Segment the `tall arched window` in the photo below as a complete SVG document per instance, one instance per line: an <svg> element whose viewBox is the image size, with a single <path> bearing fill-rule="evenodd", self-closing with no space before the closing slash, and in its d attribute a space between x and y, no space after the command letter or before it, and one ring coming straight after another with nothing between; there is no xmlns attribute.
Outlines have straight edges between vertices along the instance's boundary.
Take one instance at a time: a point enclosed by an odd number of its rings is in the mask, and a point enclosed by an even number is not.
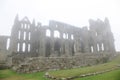
<svg viewBox="0 0 120 80"><path fill-rule="evenodd" d="M56 30L54 32L54 37L56 38L60 38L60 32Z"/></svg>
<svg viewBox="0 0 120 80"><path fill-rule="evenodd" d="M47 29L46 32L46 36L49 37L51 36L51 33L49 29Z"/></svg>
<svg viewBox="0 0 120 80"><path fill-rule="evenodd" d="M9 50L10 44L10 38L7 39L6 49Z"/></svg>
<svg viewBox="0 0 120 80"><path fill-rule="evenodd" d="M30 25L28 23L28 29L30 29Z"/></svg>
<svg viewBox="0 0 120 80"><path fill-rule="evenodd" d="M95 52L94 51L94 49L92 45L91 47L91 53Z"/></svg>
<svg viewBox="0 0 120 80"><path fill-rule="evenodd" d="M20 43L18 43L17 46L17 52L21 51L20 50Z"/></svg>
<svg viewBox="0 0 120 80"><path fill-rule="evenodd" d="M23 42L22 51L25 52L26 44L24 43Z"/></svg>
<svg viewBox="0 0 120 80"><path fill-rule="evenodd" d="M103 52L104 50L104 44L102 42L102 46L101 47Z"/></svg>
<svg viewBox="0 0 120 80"><path fill-rule="evenodd" d="M66 39L66 36L64 32L63 35L63 39Z"/></svg>
<svg viewBox="0 0 120 80"><path fill-rule="evenodd" d="M68 39L68 33L66 33L66 39Z"/></svg>
<svg viewBox="0 0 120 80"><path fill-rule="evenodd" d="M72 41L74 38L73 33L71 36Z"/></svg>
<svg viewBox="0 0 120 80"><path fill-rule="evenodd" d="M30 52L30 44L28 44L28 52Z"/></svg>
<svg viewBox="0 0 120 80"><path fill-rule="evenodd" d="M97 51L99 52L100 51L100 47L98 43L97 45Z"/></svg>
<svg viewBox="0 0 120 80"><path fill-rule="evenodd" d="M23 40L26 40L26 32L24 32L24 35Z"/></svg>

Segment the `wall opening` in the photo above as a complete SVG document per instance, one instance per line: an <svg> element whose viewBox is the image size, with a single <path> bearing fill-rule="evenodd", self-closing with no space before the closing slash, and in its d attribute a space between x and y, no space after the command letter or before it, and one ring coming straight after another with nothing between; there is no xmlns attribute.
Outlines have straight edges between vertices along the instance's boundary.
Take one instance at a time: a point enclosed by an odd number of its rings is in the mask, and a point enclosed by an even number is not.
<svg viewBox="0 0 120 80"><path fill-rule="evenodd" d="M66 39L68 39L68 32L66 35Z"/></svg>
<svg viewBox="0 0 120 80"><path fill-rule="evenodd" d="M66 39L66 35L67 34L63 33L63 39Z"/></svg>
<svg viewBox="0 0 120 80"><path fill-rule="evenodd" d="M10 44L10 38L7 39L6 50L9 50Z"/></svg>
<svg viewBox="0 0 120 80"><path fill-rule="evenodd" d="M92 45L91 47L91 53L95 52L94 51L94 49Z"/></svg>
<svg viewBox="0 0 120 80"><path fill-rule="evenodd" d="M20 50L20 43L18 43L17 46L17 52L21 51Z"/></svg>
<svg viewBox="0 0 120 80"><path fill-rule="evenodd" d="M28 52L30 52L30 47L31 47L29 43L28 45Z"/></svg>
<svg viewBox="0 0 120 80"><path fill-rule="evenodd" d="M103 52L104 50L104 44L102 42L102 46L101 47Z"/></svg>
<svg viewBox="0 0 120 80"><path fill-rule="evenodd" d="M72 41L74 38L73 33L71 36Z"/></svg>
<svg viewBox="0 0 120 80"><path fill-rule="evenodd" d="M97 45L97 51L99 52L100 51L100 47L98 43Z"/></svg>
<svg viewBox="0 0 120 80"><path fill-rule="evenodd" d="M23 40L26 40L26 32L24 32Z"/></svg>
<svg viewBox="0 0 120 80"><path fill-rule="evenodd" d="M25 52L26 44L24 42L22 46L22 51Z"/></svg>
<svg viewBox="0 0 120 80"><path fill-rule="evenodd" d="M56 30L54 32L54 37L56 38L60 38L60 32Z"/></svg>
<svg viewBox="0 0 120 80"><path fill-rule="evenodd" d="M28 29L30 29L30 25L28 23Z"/></svg>
<svg viewBox="0 0 120 80"><path fill-rule="evenodd" d="M49 37L51 36L51 33L49 29L47 29L46 32L46 36Z"/></svg>

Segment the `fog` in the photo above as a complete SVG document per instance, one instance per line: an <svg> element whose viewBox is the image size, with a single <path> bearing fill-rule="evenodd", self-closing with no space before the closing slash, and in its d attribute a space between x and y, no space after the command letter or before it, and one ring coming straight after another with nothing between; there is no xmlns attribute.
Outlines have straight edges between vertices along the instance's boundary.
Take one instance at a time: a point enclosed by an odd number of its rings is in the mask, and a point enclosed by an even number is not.
<svg viewBox="0 0 120 80"><path fill-rule="evenodd" d="M114 34L115 42L115 46L117 51L120 51L120 14L120 1L118 0L0 0L0 35L10 35L11 29L14 22L14 19L17 14L19 15L19 20L20 20L26 16L32 21L34 18L36 21L37 22L41 22L43 26L44 25L48 25L49 20L55 20L70 24L78 27L89 26L88 20L90 19L94 19L95 20L99 18L99 19L104 20L105 16L106 17L109 19L112 31Z"/></svg>

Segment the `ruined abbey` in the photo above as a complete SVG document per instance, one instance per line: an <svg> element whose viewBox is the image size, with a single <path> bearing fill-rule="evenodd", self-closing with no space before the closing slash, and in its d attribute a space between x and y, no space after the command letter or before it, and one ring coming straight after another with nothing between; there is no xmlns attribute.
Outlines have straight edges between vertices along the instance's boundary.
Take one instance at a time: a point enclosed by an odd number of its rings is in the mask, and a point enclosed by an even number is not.
<svg viewBox="0 0 120 80"><path fill-rule="evenodd" d="M25 17L21 20L19 20L18 15L17 15L14 21L14 23L12 27L11 34L10 36L0 36L0 62L5 63L3 66L9 67L15 71L22 73L29 73L41 71L51 70L68 69L86 66L94 65L107 62L113 58L115 54L114 39L110 26L109 21L106 17L104 21L97 19L99 20L89 20L89 28L87 27L82 27L84 28L77 27L64 23L56 21L51 20L47 26L43 26L40 22L36 24L35 20L32 21L32 24L27 17Z"/></svg>
<svg viewBox="0 0 120 80"><path fill-rule="evenodd" d="M113 34L112 34L110 26L109 21L106 17L104 21L97 19L99 20L93 21L95 20L89 20L89 28L85 27L81 28L77 27L64 23L56 21L51 20L50 22L49 20L49 25L45 26L41 25L41 23L35 24L35 20L34 19L31 23L27 17L25 17L21 20L19 20L18 16L16 16L11 32L11 36L0 36L0 51L9 51L10 53L23 54L37 54L37 56L49 57L52 56L62 56L66 55L73 56L78 54L79 53L94 53L98 54L104 52L113 52L115 51ZM9 44L10 45L6 46L6 43L7 45L9 40Z"/></svg>

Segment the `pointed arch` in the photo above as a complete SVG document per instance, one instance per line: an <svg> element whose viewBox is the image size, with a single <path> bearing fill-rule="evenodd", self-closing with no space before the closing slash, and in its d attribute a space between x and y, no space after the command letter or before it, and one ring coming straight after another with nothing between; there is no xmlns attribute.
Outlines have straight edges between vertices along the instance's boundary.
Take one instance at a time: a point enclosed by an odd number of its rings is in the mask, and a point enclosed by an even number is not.
<svg viewBox="0 0 120 80"><path fill-rule="evenodd" d="M51 36L51 32L48 28L46 31L46 36L49 37Z"/></svg>

